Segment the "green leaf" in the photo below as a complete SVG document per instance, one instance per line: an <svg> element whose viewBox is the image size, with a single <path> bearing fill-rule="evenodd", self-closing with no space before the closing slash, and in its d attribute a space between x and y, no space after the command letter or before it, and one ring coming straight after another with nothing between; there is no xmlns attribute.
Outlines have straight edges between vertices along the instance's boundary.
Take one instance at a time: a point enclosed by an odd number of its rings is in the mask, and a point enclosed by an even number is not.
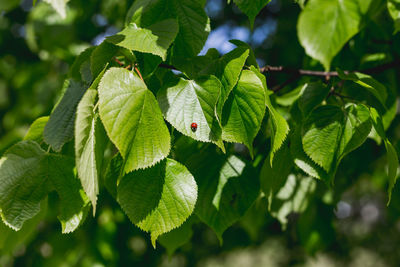
<svg viewBox="0 0 400 267"><path fill-rule="evenodd" d="M37 235L39 231L37 231L39 223L44 220L47 213L48 205L47 203L48 201L46 197L40 204L40 212L31 219L27 220L24 224L22 228L17 232L8 227L0 221L0 250L2 255L11 254L15 252L19 248L25 244L27 244Z"/></svg>
<svg viewBox="0 0 400 267"><path fill-rule="evenodd" d="M49 3L58 14L64 19L66 18L66 11L67 5L66 5L69 0L45 0L43 1Z"/></svg>
<svg viewBox="0 0 400 267"><path fill-rule="evenodd" d="M253 148L252 143L259 130L265 113L266 97L263 82L257 75L256 73L250 70L243 70L241 75L237 84L233 89L224 106L222 116L222 139L229 142L235 142L245 144L249 149L252 156L253 154Z"/></svg>
<svg viewBox="0 0 400 267"><path fill-rule="evenodd" d="M256 199L259 194L259 180L253 168L247 165L244 161L233 155L228 158L224 156L212 156L208 153L205 153L199 157L193 157L188 164L195 177L199 187L199 197L195 212L198 217L213 229L222 244L222 234L226 229L241 218Z"/></svg>
<svg viewBox="0 0 400 267"><path fill-rule="evenodd" d="M385 140L387 139L385 132L384 127L381 116L380 115L376 109L372 107L369 108L369 109L372 122L375 130L382 139Z"/></svg>
<svg viewBox="0 0 400 267"><path fill-rule="evenodd" d="M82 83L76 81L72 79L67 81L68 86L64 94L59 103L52 112L50 116L49 120L44 129L44 141L52 147L55 151L59 152L65 143L66 143L72 139L74 134L74 126L76 114L76 109L78 104L86 90Z"/></svg>
<svg viewBox="0 0 400 267"><path fill-rule="evenodd" d="M343 129L344 117L343 113L339 107L326 105L316 108L308 117L303 126L303 133L302 142L305 153L316 163L329 173L331 171L332 167L336 165L334 161L337 154L341 136Z"/></svg>
<svg viewBox="0 0 400 267"><path fill-rule="evenodd" d="M326 70L330 70L331 61L342 48L348 40L358 33L361 20L361 16L358 3L358 0L348 0L344 1L340 0L310 0L300 14L297 26L298 36L301 44L309 56L320 61Z"/></svg>
<svg viewBox="0 0 400 267"><path fill-rule="evenodd" d="M216 69L215 73L216 77L220 80L222 84L221 91L221 95L217 104L217 113L219 118L221 118L223 107L229 95L234 87L237 83L243 67L249 54L249 49L245 47L239 47L221 57L218 61L212 64Z"/></svg>
<svg viewBox="0 0 400 267"><path fill-rule="evenodd" d="M194 80L187 80L182 78L173 80L160 90L157 95L158 101L165 118L173 127L183 134L191 137L196 140L207 142L212 142L224 149L223 143L221 139L221 130L216 115L216 105L220 95L221 87L220 81L215 76L204 76ZM195 123L199 126L195 132L191 130L191 123Z"/></svg>
<svg viewBox="0 0 400 267"><path fill-rule="evenodd" d="M117 184L121 174L121 170L123 169L124 165L124 161L122 157L118 152L111 160L108 165L104 176L104 185L111 195L116 199L117 197Z"/></svg>
<svg viewBox="0 0 400 267"><path fill-rule="evenodd" d="M11 147L0 160L0 214L5 224L16 231L21 229L25 221L34 217L40 210L40 202L46 197L49 190L48 185L48 171L45 164L46 158L46 152L42 150L38 144L32 141L23 141Z"/></svg>
<svg viewBox="0 0 400 267"><path fill-rule="evenodd" d="M89 67L90 65L91 56L96 47L90 47L86 49L76 58L69 71L69 76L77 81L79 81L83 80L82 74L81 70L82 70L83 65L89 63Z"/></svg>
<svg viewBox="0 0 400 267"><path fill-rule="evenodd" d="M186 167L171 159L167 159L151 168L132 172L125 175L121 180L118 186L118 201L125 212L133 223L143 230L151 233L151 239L154 247L157 237L182 225L193 212L197 198L197 186L193 177L186 168Z"/></svg>
<svg viewBox="0 0 400 267"><path fill-rule="evenodd" d="M301 95L298 101L298 103L299 107L303 114L303 117L306 118L316 106L318 106L328 95L330 88L320 82L315 82L313 83L309 83L305 84L303 88L302 87Z"/></svg>
<svg viewBox="0 0 400 267"><path fill-rule="evenodd" d="M174 18L178 21L179 27L179 32L174 43L173 54L176 57L189 58L197 55L203 47L207 39L210 29L209 20L203 6L204 3L197 0L140 0L134 2L127 15L127 24L134 23L140 27L145 28L157 22L167 19Z"/></svg>
<svg viewBox="0 0 400 267"><path fill-rule="evenodd" d="M388 178L389 182L388 193L388 200L387 205L389 205L391 200L392 191L397 179L397 171L399 163L397 152L393 146L387 138L384 129L382 119L378 112L375 108L371 107L369 109L372 122L375 130L380 137L384 140L385 146L387 152L388 168Z"/></svg>
<svg viewBox="0 0 400 267"><path fill-rule="evenodd" d="M167 19L172 17L170 13L169 6L169 1L165 0L138 0L134 1L127 14L125 25L129 25L130 23L134 23L141 27L146 27L155 23L159 21Z"/></svg>
<svg viewBox="0 0 400 267"><path fill-rule="evenodd" d="M120 47L106 41L104 41L99 45L95 48L91 55L91 69L93 77L98 77L98 76L104 69L112 58L117 54L120 49Z"/></svg>
<svg viewBox="0 0 400 267"><path fill-rule="evenodd" d="M342 70L338 69L339 77L340 78L344 80L349 80L354 82L365 88L377 98L382 104L385 108L386 105L385 105L387 97L387 90L385 86L373 78L369 75L361 73L358 72L345 74Z"/></svg>
<svg viewBox="0 0 400 267"><path fill-rule="evenodd" d="M0 204L1 216L4 223L14 230L19 230L23 226L24 222L34 217L40 211L40 202L46 197L48 193L54 190L57 192L60 198L60 214L59 218L62 224L62 233L68 233L74 231L80 224L84 218L86 202L85 196L80 193L80 186L79 181L74 176L73 169L74 165L72 160L62 156L49 154L42 150L38 144L32 141L23 141L10 148L0 160Z"/></svg>
<svg viewBox="0 0 400 267"><path fill-rule="evenodd" d="M326 182L330 181L332 176L327 173L323 168L318 165L304 152L302 142L301 136L300 129L297 129L291 137L290 142L291 140L291 153L295 164L303 171L307 174L315 178L320 179Z"/></svg>
<svg viewBox="0 0 400 267"><path fill-rule="evenodd" d="M270 157L267 157L262 167L260 174L260 181L261 189L265 195L268 200L268 204L269 210L274 196L278 191L284 184L289 174L291 173L293 164L293 159L292 159L289 147L286 145L284 145L277 151L272 163L271 162Z"/></svg>
<svg viewBox="0 0 400 267"><path fill-rule="evenodd" d="M270 158L271 164L272 164L274 157L275 154L280 148L286 139L290 129L288 124L284 117L274 108L269 98L269 96L266 96L266 104L269 111L270 119L270 124L272 129L271 136L271 146L272 148L270 154Z"/></svg>
<svg viewBox="0 0 400 267"><path fill-rule="evenodd" d="M49 180L51 184L51 188L57 192L60 200L60 214L58 217L61 223L62 229L62 233L70 233L76 230L83 222L87 214L89 209L87 196L84 194L79 181L74 174L74 160L66 157L55 154L48 154L47 161L47 165Z"/></svg>
<svg viewBox="0 0 400 267"><path fill-rule="evenodd" d="M395 34L400 31L400 1L398 0L388 0L387 5L388 10L390 15L394 21L394 34Z"/></svg>
<svg viewBox="0 0 400 267"><path fill-rule="evenodd" d="M176 37L178 33L178 24L176 20L172 19L162 21L158 22L148 27L144 28L139 28L136 24L132 24L127 27L120 32L115 35L106 38L107 41L119 46L132 50L147 53L149 53L160 56L164 60L166 60L167 51L169 47Z"/></svg>
<svg viewBox="0 0 400 267"><path fill-rule="evenodd" d="M192 226L196 219L193 219L196 217L191 216L190 218L183 223L180 227L173 230L160 236L158 240L159 243L164 247L165 247L169 256L172 256L176 250L177 249L188 242L189 242L193 234Z"/></svg>
<svg viewBox="0 0 400 267"><path fill-rule="evenodd" d="M49 119L49 116L43 116L45 117L41 117L35 120L30 127L24 138L24 140L29 140L34 141L38 143L41 143L43 140L43 134L45 126L47 123Z"/></svg>
<svg viewBox="0 0 400 267"><path fill-rule="evenodd" d="M118 149L125 161L125 166L124 171L129 172L134 170L152 166L164 158L169 154L170 146L170 135L167 127L163 119L161 111L153 94L147 88L144 82L133 72L120 68L110 68L104 75L99 86L99 106L100 116L109 137Z"/></svg>
<svg viewBox="0 0 400 267"><path fill-rule="evenodd" d="M364 143L372 129L372 123L370 117L369 111L367 107L361 104L358 105L352 104L346 108L345 113L345 120L342 137L341 138L338 156L339 156L339 160L349 153L357 148Z"/></svg>
<svg viewBox="0 0 400 267"><path fill-rule="evenodd" d="M97 91L89 88L83 97L77 108L77 116L75 124L75 151L76 167L82 186L90 200L93 207L93 214L95 214L96 208L97 196L99 192L99 175L101 172L103 156L106 142L106 135L98 114L95 110L95 105L97 102Z"/></svg>
<svg viewBox="0 0 400 267"><path fill-rule="evenodd" d="M249 55L246 61L246 65L249 66L254 66L258 71L259 67L259 66L256 59L254 52L249 44L246 43L240 40L232 39L234 40L230 40L229 42L237 46L237 47L241 47L249 49Z"/></svg>
<svg viewBox="0 0 400 267"><path fill-rule="evenodd" d="M179 23L179 32L176 38L173 51L174 57L192 57L197 55L203 47L210 31L209 19L201 3L197 0L167 0L168 4L175 15Z"/></svg>
<svg viewBox="0 0 400 267"><path fill-rule="evenodd" d="M269 0L233 0L233 2L237 5L240 10L248 16L250 23L251 28L253 28L254 22L254 20L257 15L261 10L264 7L271 1Z"/></svg>
<svg viewBox="0 0 400 267"><path fill-rule="evenodd" d="M387 205L389 205L391 200L392 192L398 176L397 175L397 171L399 164L398 156L396 150L390 142L389 140L385 140L385 147L387 151L388 169L388 177L389 181L388 194L388 200Z"/></svg>

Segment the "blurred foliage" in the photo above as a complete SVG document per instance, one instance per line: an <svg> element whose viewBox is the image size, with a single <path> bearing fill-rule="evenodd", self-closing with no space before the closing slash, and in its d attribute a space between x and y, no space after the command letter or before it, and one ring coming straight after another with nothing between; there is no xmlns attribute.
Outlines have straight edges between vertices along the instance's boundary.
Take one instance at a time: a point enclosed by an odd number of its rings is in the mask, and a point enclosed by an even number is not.
<svg viewBox="0 0 400 267"><path fill-rule="evenodd" d="M56 219L57 196L51 194L41 207L41 212L16 233L0 222L0 266L251 266L397 266L400 260L397 246L400 242L400 187L395 185L390 206L386 207L385 150L369 138L365 144L344 158L337 171L334 189L317 180L298 182L293 176L277 194L279 201L269 207L265 195L259 198L241 220L223 234L222 246L216 235L193 215L184 229L192 240L175 240L180 246L172 256L161 245L154 250L147 235L131 224L104 187L100 195L96 217L89 216L81 227L72 234L63 235ZM0 154L23 138L30 125L37 117L48 115L61 92L63 81L76 56L90 45L97 45L107 36L115 33L123 27L127 10L133 1L129 0L72 0L68 2L66 18L62 19L47 3L38 0L34 7L31 0L7 0L0 3ZM255 19L253 31L247 18L237 7L222 0L209 0L205 8L211 19L211 29L220 36L210 45L224 53L230 49L227 39L240 39L250 44L260 65L268 64L311 69L322 69L318 62L306 56L297 38L296 28L298 16L305 1L275 0L268 4ZM348 43L334 60L332 65L339 65L344 69L363 69L376 66L399 57L400 34L392 35L394 29L388 12L384 11L367 22L367 26ZM376 76L392 91L390 100L395 102L399 89L399 71L389 70ZM296 84L287 86L279 92L276 102L282 105L281 114L297 111L285 109L295 100ZM387 133L394 146L400 152L400 118L396 116ZM173 149L179 152L182 162L202 147L186 148L178 140ZM288 74L267 74L267 83L271 88L288 80ZM254 149L269 145L264 138L270 134L264 127L255 141ZM350 86L345 89L350 96L357 98L361 94ZM248 153L239 146L235 150L249 159ZM259 172L263 158L254 164ZM286 222L284 229L275 216ZM311 79L303 76L301 83Z"/></svg>

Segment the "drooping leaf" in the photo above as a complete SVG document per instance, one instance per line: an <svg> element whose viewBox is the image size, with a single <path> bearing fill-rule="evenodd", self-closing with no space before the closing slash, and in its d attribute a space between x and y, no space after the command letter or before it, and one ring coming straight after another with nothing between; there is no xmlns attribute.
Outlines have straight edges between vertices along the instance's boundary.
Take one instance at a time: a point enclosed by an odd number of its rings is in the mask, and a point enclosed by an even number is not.
<svg viewBox="0 0 400 267"><path fill-rule="evenodd" d="M153 167L145 170L140 170L129 173L124 176L118 186L117 199L123 209L133 223L143 230L151 233L151 238L154 248L157 237L182 225L192 213L197 199L197 186L195 180L186 167L171 159L167 159Z"/></svg>
<svg viewBox="0 0 400 267"><path fill-rule="evenodd" d="M303 133L302 142L305 153L316 163L329 173L332 167L336 166L335 158L338 152L338 149L343 128L344 117L343 113L339 107L326 105L327 106L321 106L315 109L309 116L305 122L303 128Z"/></svg>
<svg viewBox="0 0 400 267"><path fill-rule="evenodd" d="M32 219L27 220L19 231L15 231L8 227L0 221L0 250L3 255L9 254L13 253L17 249L27 243L35 237L38 232L37 228L40 222L44 220L47 213L48 205L48 200L46 197L40 204L40 209L39 213L35 215Z"/></svg>
<svg viewBox="0 0 400 267"><path fill-rule="evenodd" d="M38 144L32 141L23 141L10 148L0 160L0 205L1 215L3 222L13 229L18 231L23 226L24 222L34 217L40 211L40 202L46 197L48 193L54 190L57 192L60 198L60 214L59 218L62 225L62 233L68 233L74 231L80 224L84 218L86 202L84 195L80 194L80 188L79 181L75 177L73 171L74 161L62 156L46 153Z"/></svg>
<svg viewBox="0 0 400 267"><path fill-rule="evenodd" d="M67 81L68 86L61 100L51 114L49 120L44 129L44 141L52 147L55 151L59 152L65 143L69 141L73 138L74 132L74 126L76 114L76 109L78 104L86 90L86 88L83 84L72 79Z"/></svg>
<svg viewBox="0 0 400 267"><path fill-rule="evenodd" d="M4 223L11 228L18 231L23 226L24 222L34 217L40 210L40 203L45 197L49 191L48 184L48 175L45 162L46 160L46 152L42 150L38 144L32 141L23 141L10 148L3 156L0 160L0 213Z"/></svg>
<svg viewBox="0 0 400 267"><path fill-rule="evenodd" d="M265 6L271 1L269 0L233 0L233 2L237 5L240 10L248 16L250 23L251 28L253 28L254 23L254 19L264 6Z"/></svg>
<svg viewBox="0 0 400 267"><path fill-rule="evenodd" d="M107 41L119 46L132 50L141 52L154 54L160 56L164 61L166 58L167 50L176 37L178 33L178 24L176 20L172 19L168 19L156 23L148 27L144 28L140 28L135 24L131 24L120 32L113 36L107 37Z"/></svg>
<svg viewBox="0 0 400 267"><path fill-rule="evenodd" d="M43 134L45 126L47 123L49 119L48 115L43 117L41 117L35 120L30 127L24 138L24 140L29 140L34 141L38 143L41 143L43 140Z"/></svg>
<svg viewBox="0 0 400 267"><path fill-rule="evenodd" d="M158 242L163 246L166 248L168 255L173 255L176 250L180 247L188 242L191 238L193 233L192 226L195 221L196 221L195 216L192 215L189 219L184 222L180 227L162 235L158 238Z"/></svg>
<svg viewBox="0 0 400 267"><path fill-rule="evenodd" d="M387 91L385 86L373 78L369 75L357 72L353 73L349 73L347 74L342 71L338 68L339 77L344 80L349 80L354 82L365 88L371 93L381 102L384 107L386 102L387 96Z"/></svg>
<svg viewBox="0 0 400 267"><path fill-rule="evenodd" d="M98 99L96 90L88 89L77 108L77 116L75 124L75 149L76 167L82 186L90 200L93 207L93 212L95 215L96 208L97 196L99 192L99 176L101 172L102 163L105 146L106 135L98 114L94 109Z"/></svg>
<svg viewBox="0 0 400 267"><path fill-rule="evenodd" d="M264 117L266 104L266 97L263 82L252 70L243 70L241 75L237 84L233 89L224 106L222 116L222 139L229 142L235 142L245 144L249 149L251 154L253 154L253 141L259 131L263 117Z"/></svg>
<svg viewBox="0 0 400 267"><path fill-rule="evenodd" d="M272 129L271 136L271 146L272 148L270 154L270 158L271 164L272 164L275 153L278 151L286 139L290 129L288 124L284 117L274 108L269 98L269 96L266 96L266 104L269 111L270 119L270 124Z"/></svg>
<svg viewBox="0 0 400 267"><path fill-rule="evenodd" d="M221 137L221 130L216 115L216 107L221 91L221 84L217 78L213 76L204 76L194 80L187 80L182 78L173 80L159 91L157 96L160 107L167 121L180 132L197 140L205 142L213 142L223 149L223 145ZM196 123L198 127L196 131L191 130L191 123Z"/></svg>
<svg viewBox="0 0 400 267"><path fill-rule="evenodd" d="M319 60L327 71L330 69L331 61L342 48L348 40L358 33L361 20L361 16L358 3L358 0L348 0L344 1L340 0L309 0L300 14L297 26L298 37L307 54L313 58Z"/></svg>
<svg viewBox="0 0 400 267"><path fill-rule="evenodd" d="M133 72L120 68L110 68L104 75L99 85L99 106L100 116L109 137L119 150L125 161L125 172L152 166L164 158L169 154L170 146L170 135L167 127L163 119L161 111L153 94L147 88L144 82Z"/></svg>
<svg viewBox="0 0 400 267"><path fill-rule="evenodd" d="M387 138L385 133L383 124L382 119L378 112L375 108L371 107L369 109L372 122L375 130L380 137L384 140L385 146L387 152L388 168L388 178L389 182L388 193L388 200L387 205L389 205L391 200L392 191L397 179L397 171L399 164L398 156L396 150Z"/></svg>
<svg viewBox="0 0 400 267"><path fill-rule="evenodd" d="M320 104L326 98L328 94L330 89L326 86L320 82L314 82L316 83L311 83L305 84L303 88L302 87L301 95L298 101L298 103L299 107L303 114L303 117L306 118L315 107Z"/></svg>
<svg viewBox="0 0 400 267"><path fill-rule="evenodd" d="M199 187L199 196L195 212L199 218L213 229L222 244L222 235L225 230L234 223L241 218L256 199L259 194L259 181L252 167L247 166L245 162L233 155L227 159L225 156L210 156L207 152L190 159L187 165L193 172Z"/></svg>

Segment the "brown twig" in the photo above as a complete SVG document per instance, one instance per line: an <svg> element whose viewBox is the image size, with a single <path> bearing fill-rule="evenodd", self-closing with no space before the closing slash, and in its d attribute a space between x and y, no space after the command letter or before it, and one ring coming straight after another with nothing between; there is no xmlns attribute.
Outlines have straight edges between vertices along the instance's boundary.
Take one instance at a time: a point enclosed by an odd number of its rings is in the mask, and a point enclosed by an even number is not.
<svg viewBox="0 0 400 267"><path fill-rule="evenodd" d="M137 64L135 64L134 67L135 70L139 76L142 81L144 81L144 80L138 68L137 69Z"/></svg>
<svg viewBox="0 0 400 267"><path fill-rule="evenodd" d="M115 57L113 58L115 62L117 62L120 66L124 66L124 64Z"/></svg>

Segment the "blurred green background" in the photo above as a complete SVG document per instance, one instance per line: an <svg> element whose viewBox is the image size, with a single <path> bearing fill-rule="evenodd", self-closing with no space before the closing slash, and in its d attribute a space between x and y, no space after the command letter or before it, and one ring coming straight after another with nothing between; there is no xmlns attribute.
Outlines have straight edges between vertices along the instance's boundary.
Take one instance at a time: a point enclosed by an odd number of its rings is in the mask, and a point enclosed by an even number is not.
<svg viewBox="0 0 400 267"><path fill-rule="evenodd" d="M83 226L72 234L62 235L52 194L42 206L42 211L19 232L14 232L0 222L0 266L363 266L400 266L400 202L399 185L395 186L391 205L386 208L385 150L370 139L363 146L346 157L340 166L336 177L334 190L330 190L323 184L312 180L313 192L299 192L296 198L287 199L282 191L282 204L273 215L266 213L266 198L260 198L240 221L224 233L224 243L220 245L216 235L205 225L197 221L193 224L191 240L171 255L159 243L156 251L152 248L149 236L131 224L112 197L104 189L100 194L98 212L95 217L89 216ZM68 3L67 16L64 20L46 3L38 1L33 8L31 0L1 0L0 7L0 154L23 137L29 126L37 117L48 115L58 98L65 77L75 57L87 47L98 44L107 36L118 32L123 26L126 13L133 0L72 0ZM209 0L205 8L211 19L212 30L203 52L214 46L222 55L234 48L227 40L239 39L249 43L254 50L260 66L265 64L320 69L320 65L306 56L297 39L296 27L300 6L292 0L272 0L257 18L252 32L247 18L234 6L223 0ZM343 68L351 69L370 67L399 56L400 46L399 34L392 36L393 31L388 13L384 11L348 44L334 61ZM398 93L399 72L393 70L380 74L377 78ZM396 116L388 131L392 143L399 149L400 129L400 119ZM285 81L288 77L283 74L267 75L268 86L272 87ZM281 97L294 88L295 84L289 86L280 92ZM282 107L282 113L288 112Z"/></svg>

